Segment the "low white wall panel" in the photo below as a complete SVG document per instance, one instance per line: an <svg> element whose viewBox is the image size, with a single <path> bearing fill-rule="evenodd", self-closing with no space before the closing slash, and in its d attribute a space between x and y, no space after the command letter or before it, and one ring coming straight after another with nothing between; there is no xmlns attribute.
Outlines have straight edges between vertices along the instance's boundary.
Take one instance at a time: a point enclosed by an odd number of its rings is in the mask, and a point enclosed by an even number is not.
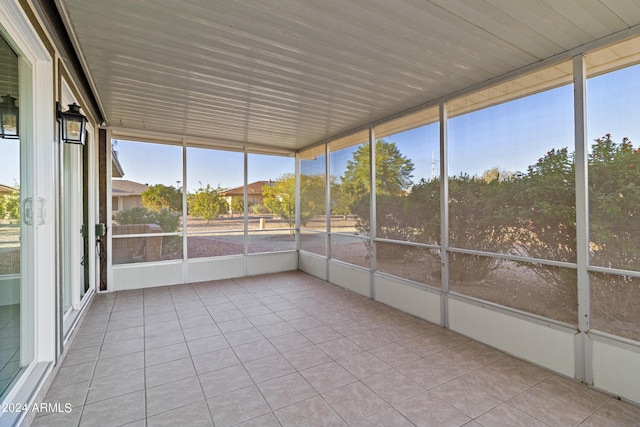
<svg viewBox="0 0 640 427"><path fill-rule="evenodd" d="M370 297L370 281L371 276L370 271L364 269L349 265L330 261L329 266L329 281L332 283L362 295Z"/></svg>
<svg viewBox="0 0 640 427"><path fill-rule="evenodd" d="M188 278L187 282L191 283L212 280L216 280L240 277L244 276L244 256L236 257L223 257L210 259L192 260L188 260Z"/></svg>
<svg viewBox="0 0 640 427"><path fill-rule="evenodd" d="M286 271L297 270L297 260L298 256L296 251L292 251L290 252L282 252L251 255L247 257L247 273L249 276L256 275L273 273Z"/></svg>
<svg viewBox="0 0 640 427"><path fill-rule="evenodd" d="M151 287L156 287L183 283L182 276L182 261L174 263L137 263L125 265L113 266L113 291L137 289Z"/></svg>
<svg viewBox="0 0 640 427"><path fill-rule="evenodd" d="M640 404L640 345L636 345L619 342L591 335L593 339L593 370L594 386L618 396Z"/></svg>
<svg viewBox="0 0 640 427"><path fill-rule="evenodd" d="M19 275L13 276L8 275L5 277L0 277L0 306L18 304L20 304L20 283L21 279Z"/></svg>
<svg viewBox="0 0 640 427"><path fill-rule="evenodd" d="M323 257L318 256L306 253L301 251L299 255L299 269L302 271L312 275L323 280L327 280L327 259Z"/></svg>
<svg viewBox="0 0 640 427"><path fill-rule="evenodd" d="M487 344L515 356L529 361L569 377L574 377L575 373L574 341L576 332L553 325L544 325L532 320L526 320L515 315L478 305L467 301L457 300L453 295L448 298L449 318L449 324L451 329L476 340Z"/></svg>
<svg viewBox="0 0 640 427"><path fill-rule="evenodd" d="M436 324L440 324L441 298L440 294L387 277L376 275L374 276L375 296L375 300L383 303L420 318Z"/></svg>

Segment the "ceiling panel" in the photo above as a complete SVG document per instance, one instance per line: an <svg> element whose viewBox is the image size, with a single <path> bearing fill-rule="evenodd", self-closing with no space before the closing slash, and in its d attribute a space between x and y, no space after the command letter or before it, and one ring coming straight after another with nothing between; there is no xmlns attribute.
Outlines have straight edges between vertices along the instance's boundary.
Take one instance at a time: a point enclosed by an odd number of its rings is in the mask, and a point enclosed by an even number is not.
<svg viewBox="0 0 640 427"><path fill-rule="evenodd" d="M624 0L322 0L57 0L109 126L174 134L296 150L469 87L639 24L640 10L636 2Z"/></svg>

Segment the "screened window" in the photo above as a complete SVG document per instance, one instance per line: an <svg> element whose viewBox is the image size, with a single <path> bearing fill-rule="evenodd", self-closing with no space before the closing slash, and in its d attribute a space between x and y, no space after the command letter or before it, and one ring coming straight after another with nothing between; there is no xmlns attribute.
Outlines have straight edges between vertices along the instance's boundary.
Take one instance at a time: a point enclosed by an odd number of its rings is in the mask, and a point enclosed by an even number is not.
<svg viewBox="0 0 640 427"><path fill-rule="evenodd" d="M125 178L112 180L112 188L118 189L118 196L123 200L118 204L124 208L113 213L113 264L183 259L183 254L181 233L183 204L182 188L182 147L161 144L125 141L119 140L115 145L114 150L125 173Z"/></svg>
<svg viewBox="0 0 640 427"><path fill-rule="evenodd" d="M257 154L248 154L248 199L249 203L248 234L249 241L248 246L249 253L259 253L295 250L295 158Z"/></svg>
<svg viewBox="0 0 640 427"><path fill-rule="evenodd" d="M243 195L244 179L244 153L191 147L187 147L187 235L188 259L232 255L242 255L244 251L244 199Z"/></svg>

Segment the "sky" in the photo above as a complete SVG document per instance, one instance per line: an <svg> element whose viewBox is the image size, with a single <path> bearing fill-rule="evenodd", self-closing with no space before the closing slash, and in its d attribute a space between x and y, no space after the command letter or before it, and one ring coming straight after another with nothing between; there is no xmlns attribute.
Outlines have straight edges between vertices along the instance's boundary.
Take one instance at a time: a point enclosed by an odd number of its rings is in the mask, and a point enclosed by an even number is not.
<svg viewBox="0 0 640 427"><path fill-rule="evenodd" d="M573 152L573 112L572 85L559 88L450 119L448 124L449 144L449 176L464 173L477 176L494 167L513 172L520 171L524 172L550 149L568 147ZM590 79L587 83L588 140L592 143L595 138L611 133L614 141L619 142L627 136L637 148L640 144L640 124L637 116L640 111L640 64ZM115 149L125 172L125 179L148 184L183 185L181 147L125 141L117 141ZM243 185L243 153L187 148L188 191L194 191L202 185L209 184L214 187L231 188ZM383 138L389 142L395 142L402 154L414 162L414 183L421 178L430 178L433 159L439 169L438 123ZM260 180L274 180L287 173L295 173L294 158L249 154L248 182ZM19 143L15 140L0 140L0 184L13 186L19 179ZM331 174L337 177L341 176L354 150L343 151L340 158L333 158Z"/></svg>

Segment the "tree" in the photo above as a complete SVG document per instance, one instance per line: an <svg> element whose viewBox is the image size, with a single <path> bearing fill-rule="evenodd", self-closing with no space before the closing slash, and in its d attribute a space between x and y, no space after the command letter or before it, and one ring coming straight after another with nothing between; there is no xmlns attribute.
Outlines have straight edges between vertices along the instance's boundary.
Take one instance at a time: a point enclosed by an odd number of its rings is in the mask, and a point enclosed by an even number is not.
<svg viewBox="0 0 640 427"><path fill-rule="evenodd" d="M20 218L20 192L19 188L15 188L11 193L7 195L3 195L0 199L0 219L5 219L14 220L19 222Z"/></svg>
<svg viewBox="0 0 640 427"><path fill-rule="evenodd" d="M405 239L406 235L404 228L404 198L412 183L413 162L402 154L395 144L381 139L375 142L376 188L377 199L390 209L383 211L385 215L379 215L378 222L378 237ZM369 201L371 189L370 180L370 152L369 143L358 147L349 161L341 181L338 204L345 213L351 213L357 215L357 230L363 234L368 234L370 229L370 205Z"/></svg>
<svg viewBox="0 0 640 427"><path fill-rule="evenodd" d="M193 194L189 194L188 199L188 204L189 214L206 220L207 224L213 219L218 217L225 213L227 213L229 209L228 203L222 195L222 190L219 186L216 190L212 188L208 183L205 188L201 187Z"/></svg>
<svg viewBox="0 0 640 427"><path fill-rule="evenodd" d="M232 197L231 200L231 205L230 210L231 208L231 213L237 212L244 213L244 198L242 197Z"/></svg>
<svg viewBox="0 0 640 427"><path fill-rule="evenodd" d="M513 253L527 257L569 262L575 262L576 257L575 167L573 154L569 153L567 148L550 150L533 165L529 166L526 174L513 182L511 193L514 201L510 207L513 223L511 228ZM546 265L531 263L522 263L547 283L553 283L556 289L560 289L569 284L576 285L575 270L550 267Z"/></svg>
<svg viewBox="0 0 640 427"><path fill-rule="evenodd" d="M632 143L625 137L620 144L613 142L609 133L600 138L596 139L589 156L589 206L591 249L592 261L602 266L640 271L640 148L634 149Z"/></svg>
<svg viewBox="0 0 640 427"><path fill-rule="evenodd" d="M401 196L412 186L412 173L414 169L414 165L412 161L401 154L395 143L389 142L380 139L375 142L376 186L376 194ZM365 144L358 147L354 153L352 159L348 161L346 169L341 179L339 203L344 210L354 214L351 210L362 197L371 192L370 177L370 144Z"/></svg>
<svg viewBox="0 0 640 427"><path fill-rule="evenodd" d="M295 175L291 174L285 174L276 181L272 183L263 186L262 190L263 194L263 202L267 209L273 214L283 219L291 227L295 227Z"/></svg>
<svg viewBox="0 0 640 427"><path fill-rule="evenodd" d="M153 209L158 210L165 208L169 209L175 212L182 212L182 195L181 191L172 186L166 186L162 184L158 184L149 187L149 189L143 192L141 196L143 206Z"/></svg>

